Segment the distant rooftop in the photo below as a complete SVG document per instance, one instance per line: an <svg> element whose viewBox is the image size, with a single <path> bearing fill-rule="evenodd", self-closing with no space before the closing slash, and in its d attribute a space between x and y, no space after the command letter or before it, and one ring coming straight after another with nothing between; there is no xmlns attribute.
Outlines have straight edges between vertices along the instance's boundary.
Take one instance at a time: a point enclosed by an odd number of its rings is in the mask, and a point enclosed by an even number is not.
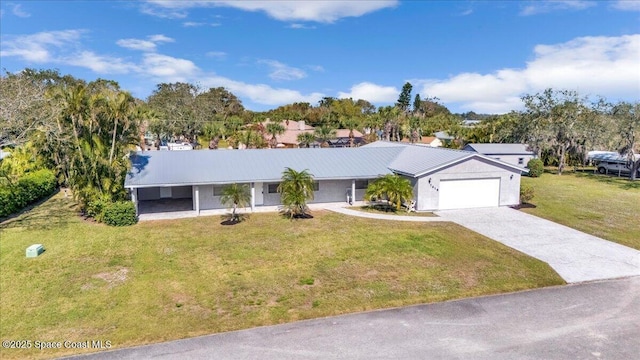
<svg viewBox="0 0 640 360"><path fill-rule="evenodd" d="M475 144L471 143L466 145L464 149L470 151L474 151L481 154L488 155L532 155L535 153L530 150L526 144L511 144L489 143L483 143Z"/></svg>

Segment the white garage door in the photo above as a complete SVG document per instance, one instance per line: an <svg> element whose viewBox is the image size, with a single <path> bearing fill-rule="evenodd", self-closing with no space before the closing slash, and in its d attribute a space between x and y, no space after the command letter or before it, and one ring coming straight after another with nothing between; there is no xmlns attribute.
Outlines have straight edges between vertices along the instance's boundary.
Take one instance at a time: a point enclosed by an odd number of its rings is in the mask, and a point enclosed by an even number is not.
<svg viewBox="0 0 640 360"><path fill-rule="evenodd" d="M488 207L495 207L499 205L500 178L494 179L441 180L439 190L439 210Z"/></svg>

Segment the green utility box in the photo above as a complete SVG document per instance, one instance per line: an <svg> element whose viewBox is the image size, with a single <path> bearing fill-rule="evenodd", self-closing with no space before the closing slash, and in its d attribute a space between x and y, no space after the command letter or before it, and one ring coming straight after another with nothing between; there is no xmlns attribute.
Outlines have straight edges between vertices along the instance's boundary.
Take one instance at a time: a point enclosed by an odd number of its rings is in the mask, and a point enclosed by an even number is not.
<svg viewBox="0 0 640 360"><path fill-rule="evenodd" d="M43 245L41 244L33 244L26 249L26 257L29 258L36 257L43 253L45 250Z"/></svg>

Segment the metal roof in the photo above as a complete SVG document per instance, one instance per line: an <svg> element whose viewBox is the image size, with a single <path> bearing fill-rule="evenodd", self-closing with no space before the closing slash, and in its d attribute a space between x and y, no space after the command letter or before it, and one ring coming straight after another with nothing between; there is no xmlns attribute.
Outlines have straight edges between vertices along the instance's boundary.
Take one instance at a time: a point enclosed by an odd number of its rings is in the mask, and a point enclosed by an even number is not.
<svg viewBox="0 0 640 360"><path fill-rule="evenodd" d="M309 148L287 149L219 150L157 151L139 152L131 157L132 167L125 181L125 187L131 188L144 187L258 182L279 182L285 168L289 167L298 171L307 170L318 180L341 179L368 179L395 172L411 176L417 176L472 157L483 158L499 166L511 168L515 171L527 171L524 169L482 156L472 152L381 141L356 148Z"/></svg>
<svg viewBox="0 0 640 360"><path fill-rule="evenodd" d="M298 171L307 169L316 180L331 179L373 178L392 172L386 167L403 148L315 148L281 149L227 150L156 151L140 152L131 157L132 167L125 181L125 187L147 187L156 186L256 182L278 182L287 166Z"/></svg>
<svg viewBox="0 0 640 360"><path fill-rule="evenodd" d="M488 155L533 155L534 153L526 148L529 146L525 144L511 144L489 143L477 143L479 144L470 143L465 146L465 150L474 151L481 154Z"/></svg>
<svg viewBox="0 0 640 360"><path fill-rule="evenodd" d="M401 153L389 164L389 168L394 171L413 176L417 176L430 170L441 166L468 158L476 154L470 152L443 148L435 148L431 147L406 145Z"/></svg>

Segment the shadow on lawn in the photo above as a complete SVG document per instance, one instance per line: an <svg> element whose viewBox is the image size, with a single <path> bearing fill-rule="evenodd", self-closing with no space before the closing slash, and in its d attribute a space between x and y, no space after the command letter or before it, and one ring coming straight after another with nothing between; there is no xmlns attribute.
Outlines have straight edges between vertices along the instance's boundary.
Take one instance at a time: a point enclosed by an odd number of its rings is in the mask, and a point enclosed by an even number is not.
<svg viewBox="0 0 640 360"><path fill-rule="evenodd" d="M636 179L635 181L631 181L628 176L620 176L609 174L601 174L595 173L588 171L580 171L575 173L576 177L583 178L589 178L604 184L608 184L613 186L617 186L622 189L626 190L633 189L640 189L640 179Z"/></svg>
<svg viewBox="0 0 640 360"><path fill-rule="evenodd" d="M0 219L0 229L18 228L41 229L48 229L56 227L66 226L71 218L77 214L76 204L71 198L67 198L59 194L59 189L51 195L26 207L19 212L6 218Z"/></svg>

